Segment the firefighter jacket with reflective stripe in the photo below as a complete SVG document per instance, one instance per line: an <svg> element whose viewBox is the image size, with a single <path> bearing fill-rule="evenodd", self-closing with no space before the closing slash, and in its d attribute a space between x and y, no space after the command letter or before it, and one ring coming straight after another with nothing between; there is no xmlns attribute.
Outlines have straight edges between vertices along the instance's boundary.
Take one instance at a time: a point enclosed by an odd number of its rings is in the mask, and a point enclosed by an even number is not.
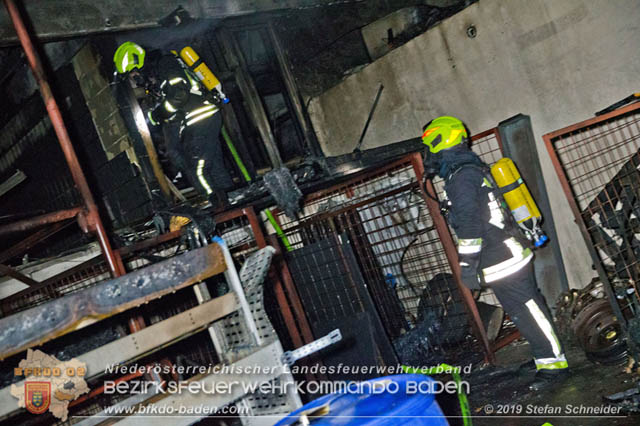
<svg viewBox="0 0 640 426"><path fill-rule="evenodd" d="M495 197L491 184L481 167L462 165L445 179L445 191L450 203L448 219L458 238L458 251L463 279L466 285L472 288L479 288L477 277L489 284L522 269L532 258L532 252L515 238L512 222L504 216L504 211L500 206L500 200Z"/></svg>
<svg viewBox="0 0 640 426"><path fill-rule="evenodd" d="M163 97L153 110L149 112L148 116L152 124L156 125L166 121L182 120L183 126L189 126L209 117L217 112L218 108L206 100L195 77L191 76L187 70L181 63L180 59L172 55L162 55L149 64L153 71Z"/></svg>

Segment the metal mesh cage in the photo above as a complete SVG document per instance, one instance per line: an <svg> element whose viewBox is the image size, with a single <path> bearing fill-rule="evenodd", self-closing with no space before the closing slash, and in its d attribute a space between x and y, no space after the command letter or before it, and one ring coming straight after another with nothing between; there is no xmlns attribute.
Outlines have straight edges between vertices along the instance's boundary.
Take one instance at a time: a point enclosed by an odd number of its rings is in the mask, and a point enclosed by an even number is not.
<svg viewBox="0 0 640 426"><path fill-rule="evenodd" d="M582 122L546 135L544 139L566 195L586 242L591 248L591 254L602 280L611 290L610 297L626 310L624 317L631 317L638 308L638 281L640 274L640 173L640 104L634 104L614 112Z"/></svg>
<svg viewBox="0 0 640 426"><path fill-rule="evenodd" d="M469 350L472 341L467 314L460 294L453 280L448 260L428 209L422 197L411 161L406 158L376 170L363 173L349 182L309 196L306 200L300 217L294 221L278 211L276 216L293 251L307 250L302 257L296 256L300 271L296 283L311 323L357 314L367 309L367 301L358 288L363 281L387 334L396 347L409 345L412 330L430 336L429 357L439 357L451 360ZM332 238L340 238L340 244L317 245ZM332 250L341 261L332 263ZM306 283L300 283L300 276L307 276ZM324 269L328 272L324 277L320 274Z"/></svg>

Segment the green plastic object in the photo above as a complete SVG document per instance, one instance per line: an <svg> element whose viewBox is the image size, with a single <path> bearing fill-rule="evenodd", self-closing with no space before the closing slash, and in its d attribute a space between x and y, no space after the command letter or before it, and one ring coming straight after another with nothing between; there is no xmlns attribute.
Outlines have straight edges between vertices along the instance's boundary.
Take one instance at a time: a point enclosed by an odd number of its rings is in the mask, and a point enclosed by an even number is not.
<svg viewBox="0 0 640 426"><path fill-rule="evenodd" d="M225 127L223 125L222 130L222 135L240 171L245 179L245 181L250 182L251 178L243 162L238 153L227 132Z"/></svg>
<svg viewBox="0 0 640 426"><path fill-rule="evenodd" d="M251 177L228 134L224 125L222 128L222 135L236 163L246 182L251 182ZM287 237L269 209L265 209L265 215L275 230L277 235L281 240L287 251L292 251L291 245Z"/></svg>

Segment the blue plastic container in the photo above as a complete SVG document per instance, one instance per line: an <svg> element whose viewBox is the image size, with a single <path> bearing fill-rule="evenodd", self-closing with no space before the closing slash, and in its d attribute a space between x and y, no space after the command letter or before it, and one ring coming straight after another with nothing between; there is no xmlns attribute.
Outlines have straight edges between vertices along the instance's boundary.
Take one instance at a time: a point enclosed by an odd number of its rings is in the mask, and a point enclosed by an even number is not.
<svg viewBox="0 0 640 426"><path fill-rule="evenodd" d="M284 426L294 424L301 415L307 415L313 426L330 425L347 425L351 426L360 425L376 426L381 425L428 425L432 426L449 425L433 394L429 393L429 382L435 382L430 377L422 375L406 374L378 378L355 384L345 391L324 396L309 403L290 414L274 426ZM419 386L421 391L411 392Z"/></svg>

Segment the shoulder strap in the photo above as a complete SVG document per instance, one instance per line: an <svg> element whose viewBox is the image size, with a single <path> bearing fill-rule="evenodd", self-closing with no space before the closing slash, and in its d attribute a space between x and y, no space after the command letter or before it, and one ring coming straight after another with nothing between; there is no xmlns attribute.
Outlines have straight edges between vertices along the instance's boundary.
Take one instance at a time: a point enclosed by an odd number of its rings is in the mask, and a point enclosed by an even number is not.
<svg viewBox="0 0 640 426"><path fill-rule="evenodd" d="M490 184L489 191L493 194L501 209L505 222L505 231L525 246L530 246L530 241L525 238L509 209L505 200L503 194L514 189L514 185L518 186L522 182L516 182L503 188L499 188L492 174L491 174L489 166L484 164L479 164L475 162L465 162L467 163L462 163L452 172L447 180L452 179L461 169L472 167L481 171L484 177Z"/></svg>
<svg viewBox="0 0 640 426"><path fill-rule="evenodd" d="M474 168L479 170L486 176L487 175L491 176L489 167L483 164L479 164L476 162L463 162L458 165L448 176L447 181L449 181L460 171L466 168Z"/></svg>

